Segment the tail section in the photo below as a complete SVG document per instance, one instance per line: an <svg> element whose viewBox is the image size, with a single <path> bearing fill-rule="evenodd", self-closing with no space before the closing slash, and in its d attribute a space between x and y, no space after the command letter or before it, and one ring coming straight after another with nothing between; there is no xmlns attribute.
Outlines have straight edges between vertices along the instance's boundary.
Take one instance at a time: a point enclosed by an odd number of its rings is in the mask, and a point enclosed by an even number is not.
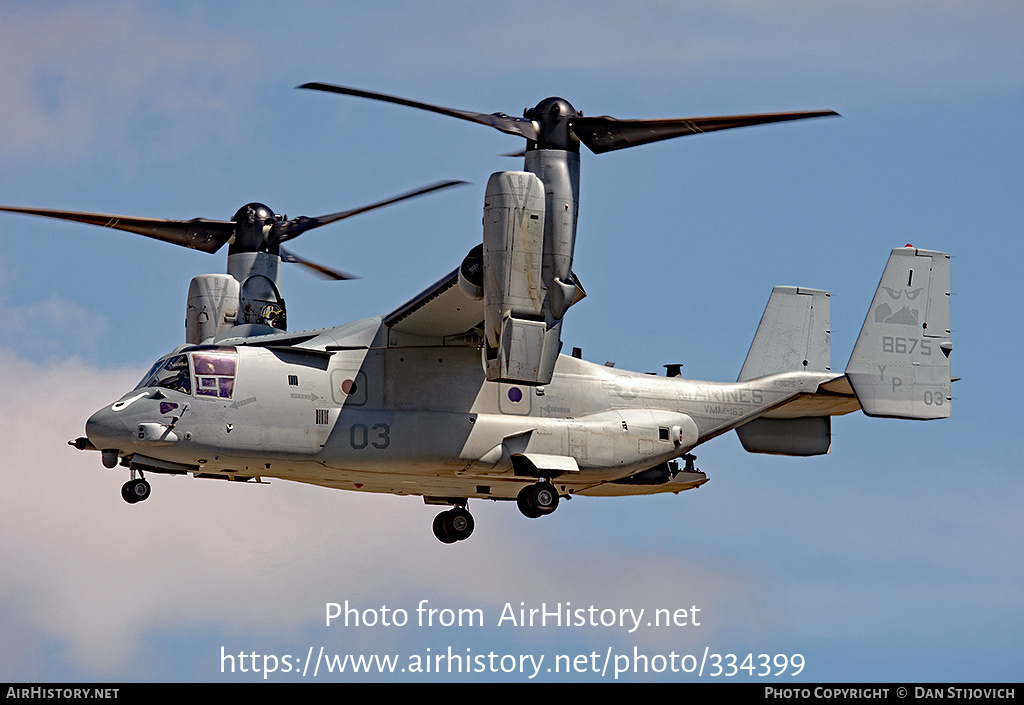
<svg viewBox="0 0 1024 705"><path fill-rule="evenodd" d="M870 416L916 419L947 418L951 413L951 368L949 254L906 247L892 251L845 372L864 412Z"/></svg>
<svg viewBox="0 0 1024 705"><path fill-rule="evenodd" d="M914 419L941 419L951 416L950 319L949 254L906 247L892 251L845 372L821 384L817 392L794 399L735 429L743 446L748 452L793 455L815 455L829 452L831 437L830 417L860 408L869 416ZM740 383L780 372L828 372L830 360L829 294L823 291L791 287L775 287L739 376Z"/></svg>

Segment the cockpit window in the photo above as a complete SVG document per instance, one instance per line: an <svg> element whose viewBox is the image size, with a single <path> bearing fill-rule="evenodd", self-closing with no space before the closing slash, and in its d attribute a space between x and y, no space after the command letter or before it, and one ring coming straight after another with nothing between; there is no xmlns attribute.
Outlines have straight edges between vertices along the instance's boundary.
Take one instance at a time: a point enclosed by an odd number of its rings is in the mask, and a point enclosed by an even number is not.
<svg viewBox="0 0 1024 705"><path fill-rule="evenodd" d="M174 356L157 362L143 380L137 385L136 389L148 387L166 388L187 394L191 394L191 384L190 379L188 357L184 354Z"/></svg>
<svg viewBox="0 0 1024 705"><path fill-rule="evenodd" d="M163 360L159 360L154 364L142 379L136 386L135 389L139 389L151 386L150 382L154 377L156 373L163 365L165 361Z"/></svg>
<svg viewBox="0 0 1024 705"><path fill-rule="evenodd" d="M232 398L237 362L235 354L215 353L198 353L193 353L193 363L196 380L196 395L225 398Z"/></svg>
<svg viewBox="0 0 1024 705"><path fill-rule="evenodd" d="M151 387L170 389L187 394L192 394L192 375L195 380L195 395L228 399L232 397L237 366L237 354L234 348L205 346L189 351L158 360L135 389ZM191 357L191 375L189 362Z"/></svg>

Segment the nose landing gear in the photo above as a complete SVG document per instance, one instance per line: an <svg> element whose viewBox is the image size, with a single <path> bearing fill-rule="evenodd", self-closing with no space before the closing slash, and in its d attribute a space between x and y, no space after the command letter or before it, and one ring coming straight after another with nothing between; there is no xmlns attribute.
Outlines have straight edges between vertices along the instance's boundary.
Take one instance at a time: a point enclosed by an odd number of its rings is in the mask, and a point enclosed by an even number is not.
<svg viewBox="0 0 1024 705"><path fill-rule="evenodd" d="M121 493L122 497L127 503L132 504L148 499L151 493L151 487L147 480L146 481L139 470L139 478L134 477L136 471L132 469L132 478L122 486Z"/></svg>

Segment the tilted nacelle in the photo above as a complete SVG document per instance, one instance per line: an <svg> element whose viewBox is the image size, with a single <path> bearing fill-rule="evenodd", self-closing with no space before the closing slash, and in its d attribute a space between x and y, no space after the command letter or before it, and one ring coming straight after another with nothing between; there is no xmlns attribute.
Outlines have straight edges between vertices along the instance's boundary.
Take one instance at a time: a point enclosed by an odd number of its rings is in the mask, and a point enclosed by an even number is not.
<svg viewBox="0 0 1024 705"><path fill-rule="evenodd" d="M278 241L269 236L274 227L279 227L285 221L262 203L250 203L239 209L231 221L234 231L230 242L226 274L211 274L194 277L189 286L186 317L186 343L196 345L217 336L235 325L254 324L281 331L287 330L285 302L280 293L280 266L282 259Z"/></svg>
<svg viewBox="0 0 1024 705"><path fill-rule="evenodd" d="M560 336L561 321L568 308L586 295L571 273L575 224L575 202L572 192L560 194L556 188L545 194L545 184L534 172L498 172L490 177L486 192L483 221L483 244L469 255L460 270L460 286L466 294L484 302L484 361L488 380L535 385L549 384L561 345Z"/></svg>

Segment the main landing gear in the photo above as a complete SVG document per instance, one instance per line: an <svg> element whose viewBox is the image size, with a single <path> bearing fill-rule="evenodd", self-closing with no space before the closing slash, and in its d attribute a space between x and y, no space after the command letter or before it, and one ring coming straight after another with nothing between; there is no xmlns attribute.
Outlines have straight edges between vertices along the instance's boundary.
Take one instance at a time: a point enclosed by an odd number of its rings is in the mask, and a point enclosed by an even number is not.
<svg viewBox="0 0 1024 705"><path fill-rule="evenodd" d="M554 512L559 502L559 495L555 487L550 482L542 481L534 484L525 486L519 493L517 497L517 504L522 514L529 518L538 518Z"/></svg>
<svg viewBox="0 0 1024 705"><path fill-rule="evenodd" d="M465 505L465 499L461 504L438 514L433 521L433 532L436 538L443 543L449 544L468 539L474 530L475 522ZM559 493L553 484L546 480L542 480L533 484L524 486L517 496L517 503L521 513L530 518L537 518L553 513L559 503Z"/></svg>
<svg viewBox="0 0 1024 705"><path fill-rule="evenodd" d="M132 469L132 478L122 486L121 493L122 497L127 503L132 504L148 499L151 493L151 487L147 480L142 477L142 472L138 471L140 476L138 479L134 477L136 471Z"/></svg>
<svg viewBox="0 0 1024 705"><path fill-rule="evenodd" d="M441 542L449 544L469 538L476 526L472 516L464 506L458 506L437 515L433 523L433 533Z"/></svg>

